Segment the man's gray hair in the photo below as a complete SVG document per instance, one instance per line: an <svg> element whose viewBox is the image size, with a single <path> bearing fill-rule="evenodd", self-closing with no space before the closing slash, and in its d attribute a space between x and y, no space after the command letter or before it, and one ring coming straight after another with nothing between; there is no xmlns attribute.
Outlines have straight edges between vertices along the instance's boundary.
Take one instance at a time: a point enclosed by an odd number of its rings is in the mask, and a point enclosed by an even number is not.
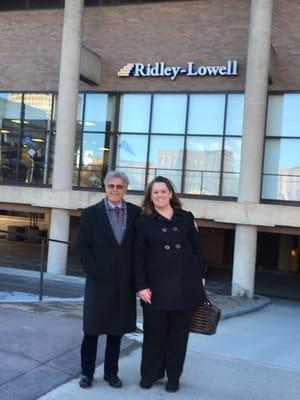
<svg viewBox="0 0 300 400"><path fill-rule="evenodd" d="M129 183L129 180L126 174L122 172L116 171L109 171L106 175L104 179L104 185L106 186L112 179L117 178L121 178L123 181L125 186L128 187Z"/></svg>

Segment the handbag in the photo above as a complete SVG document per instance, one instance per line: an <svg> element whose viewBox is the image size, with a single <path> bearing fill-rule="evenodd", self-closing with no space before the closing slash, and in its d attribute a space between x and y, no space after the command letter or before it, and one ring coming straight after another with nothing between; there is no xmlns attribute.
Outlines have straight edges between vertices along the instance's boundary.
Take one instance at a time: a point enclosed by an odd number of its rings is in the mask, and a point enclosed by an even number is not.
<svg viewBox="0 0 300 400"><path fill-rule="evenodd" d="M199 333L207 335L211 335L216 333L217 326L220 319L221 313L220 309L216 305L212 304L208 297L206 297L205 301L196 308L193 314L191 324L190 331L194 333Z"/></svg>

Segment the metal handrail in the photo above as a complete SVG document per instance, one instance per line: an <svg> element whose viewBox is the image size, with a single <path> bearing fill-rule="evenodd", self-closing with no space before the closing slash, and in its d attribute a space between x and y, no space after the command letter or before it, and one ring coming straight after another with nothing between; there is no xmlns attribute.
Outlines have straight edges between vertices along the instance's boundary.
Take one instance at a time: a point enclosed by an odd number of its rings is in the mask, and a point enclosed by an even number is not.
<svg viewBox="0 0 300 400"><path fill-rule="evenodd" d="M39 301L43 301L44 281L44 277L45 255L45 244L48 242L53 242L65 244L71 246L75 245L74 244L74 243L67 241L57 240L59 239L53 239L46 236L42 236L34 234L28 233L19 232L15 231L13 235L18 236L25 238L31 238L42 241L41 242L41 246L40 265L40 275L39 296ZM9 235L11 232L7 230L4 230L0 229L0 233L5 233Z"/></svg>

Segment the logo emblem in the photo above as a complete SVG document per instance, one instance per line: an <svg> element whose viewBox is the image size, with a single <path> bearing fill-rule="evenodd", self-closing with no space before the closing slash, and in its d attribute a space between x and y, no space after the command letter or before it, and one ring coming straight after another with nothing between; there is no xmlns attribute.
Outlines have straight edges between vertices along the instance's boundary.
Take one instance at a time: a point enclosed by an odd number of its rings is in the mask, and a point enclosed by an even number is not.
<svg viewBox="0 0 300 400"><path fill-rule="evenodd" d="M128 63L119 70L117 75L120 77L129 77L130 75L130 74L134 68L135 64L133 63Z"/></svg>

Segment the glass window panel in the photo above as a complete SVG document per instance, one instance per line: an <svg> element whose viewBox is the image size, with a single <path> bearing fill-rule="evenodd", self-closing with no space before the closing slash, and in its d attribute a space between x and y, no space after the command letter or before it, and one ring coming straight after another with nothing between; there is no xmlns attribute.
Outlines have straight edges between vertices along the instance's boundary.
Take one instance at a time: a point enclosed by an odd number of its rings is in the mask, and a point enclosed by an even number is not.
<svg viewBox="0 0 300 400"><path fill-rule="evenodd" d="M169 133L173 134L185 132L186 108L187 100L187 95L183 94L155 94L153 100L152 123L151 131L155 133Z"/></svg>
<svg viewBox="0 0 300 400"><path fill-rule="evenodd" d="M112 123L111 117L112 117L111 113L111 109L108 105L108 94L86 94L85 110L84 123L84 130L89 131L93 131L110 132Z"/></svg>
<svg viewBox="0 0 300 400"><path fill-rule="evenodd" d="M105 134L101 134L87 133L85 132L83 136L82 160L83 166L94 165L103 165L104 154L105 152L110 150L104 147Z"/></svg>
<svg viewBox="0 0 300 400"><path fill-rule="evenodd" d="M0 182L16 182L17 178L18 152L19 132L15 132L11 130L1 129L0 132Z"/></svg>
<svg viewBox="0 0 300 400"><path fill-rule="evenodd" d="M0 127L3 133L9 133L9 131L13 131L20 128L21 122L20 120L21 116L21 110L22 94L18 93L0 93Z"/></svg>
<svg viewBox="0 0 300 400"><path fill-rule="evenodd" d="M73 178L78 177L75 173L78 168L78 163L81 161L80 176L80 186L83 187L102 188L104 177L107 171L107 167L110 150L108 143L109 137L108 135L96 133L90 133L84 132L83 137L81 160L80 159L80 154L78 148L75 157L75 165Z"/></svg>
<svg viewBox="0 0 300 400"><path fill-rule="evenodd" d="M36 184L41 185L47 183L45 164L46 156L46 146L48 138L50 134L46 132L30 131L25 131L22 135L21 157L19 169L19 182L25 182L31 184Z"/></svg>
<svg viewBox="0 0 300 400"><path fill-rule="evenodd" d="M117 150L116 169L120 170L126 173L129 179L129 190L144 190L145 182L145 172L147 157L147 152L148 136L144 135L131 135L121 134L119 138Z"/></svg>
<svg viewBox="0 0 300 400"><path fill-rule="evenodd" d="M149 169L148 182L158 175L162 175L168 177L173 183L177 191L181 191L181 181L182 169L183 155L184 137L180 136L159 136L153 135L151 138L150 152L149 159Z"/></svg>
<svg viewBox="0 0 300 400"><path fill-rule="evenodd" d="M103 182L104 176L103 169L102 165L88 165L83 167L80 171L80 187L88 187L98 189L103 187ZM76 168L74 172L73 170L73 181L76 185L76 179L78 179L78 177L76 173Z"/></svg>
<svg viewBox="0 0 300 400"><path fill-rule="evenodd" d="M51 115L52 105L52 94L29 93L24 95L25 115L24 123L24 127L27 129L49 130L50 128Z"/></svg>
<svg viewBox="0 0 300 400"><path fill-rule="evenodd" d="M80 185L79 181L79 177L80 169L76 167L74 167L73 170L73 174L72 185L75 187Z"/></svg>
<svg viewBox="0 0 300 400"><path fill-rule="evenodd" d="M294 139L267 139L265 147L264 170L264 174L278 174L299 175L300 159L300 140Z"/></svg>
<svg viewBox="0 0 300 400"><path fill-rule="evenodd" d="M239 173L237 173L223 172L222 181L222 196L238 197L239 189Z"/></svg>
<svg viewBox="0 0 300 400"><path fill-rule="evenodd" d="M188 127L188 134L204 134L219 135L223 134L224 117L225 107L225 94L194 94L190 96L189 112Z"/></svg>
<svg viewBox="0 0 300 400"><path fill-rule="evenodd" d="M226 134L231 135L242 135L243 129L243 125L244 103L244 94L229 94L227 100L226 124Z"/></svg>
<svg viewBox="0 0 300 400"><path fill-rule="evenodd" d="M282 95L273 95L269 96L268 104L267 119L267 125L266 130L267 136L293 136L300 137L300 94L289 93Z"/></svg>
<svg viewBox="0 0 300 400"><path fill-rule="evenodd" d="M240 166L241 144L241 138L231 138L227 137L225 140L224 151L224 159L222 183L222 195L227 196L238 197L239 179Z"/></svg>
<svg viewBox="0 0 300 400"><path fill-rule="evenodd" d="M239 172L240 170L241 145L241 138L228 138L228 136L225 140L224 151L224 163L223 170L227 172Z"/></svg>
<svg viewBox="0 0 300 400"><path fill-rule="evenodd" d="M47 179L47 184L52 184L52 176L53 170L54 156L55 140L55 136L54 132L50 132L47 137L46 147L45 152L45 168L46 172L45 172Z"/></svg>
<svg viewBox="0 0 300 400"><path fill-rule="evenodd" d="M299 183L300 179L300 140L294 139L270 139L266 141L265 148L264 167L263 172L264 172L262 193L262 197L268 199L287 200L300 201L300 195Z"/></svg>
<svg viewBox="0 0 300 400"><path fill-rule="evenodd" d="M281 136L282 128L283 101L283 96L281 95L270 95L268 98L267 114L266 135L269 136Z"/></svg>
<svg viewBox="0 0 300 400"><path fill-rule="evenodd" d="M145 133L149 131L150 106L151 104L151 95L147 94L126 94L121 97L120 109L119 132Z"/></svg>
<svg viewBox="0 0 300 400"><path fill-rule="evenodd" d="M178 192L181 191L181 180L182 170L183 150L184 140L183 136L163 136L153 135L151 139L149 161L149 167L148 182L152 180L155 176L162 175L170 179Z"/></svg>
<svg viewBox="0 0 300 400"><path fill-rule="evenodd" d="M210 137L188 137L187 140L186 163L186 170L193 170L212 171L219 172L221 169L221 160L222 138Z"/></svg>
<svg viewBox="0 0 300 400"><path fill-rule="evenodd" d="M220 172L192 171L185 171L185 184L184 193L196 195L205 195L216 196L219 194L220 178Z"/></svg>
<svg viewBox="0 0 300 400"><path fill-rule="evenodd" d="M299 172L299 176L289 176L267 175L263 175L262 194L262 199L269 199L289 201L300 201L300 170Z"/></svg>

